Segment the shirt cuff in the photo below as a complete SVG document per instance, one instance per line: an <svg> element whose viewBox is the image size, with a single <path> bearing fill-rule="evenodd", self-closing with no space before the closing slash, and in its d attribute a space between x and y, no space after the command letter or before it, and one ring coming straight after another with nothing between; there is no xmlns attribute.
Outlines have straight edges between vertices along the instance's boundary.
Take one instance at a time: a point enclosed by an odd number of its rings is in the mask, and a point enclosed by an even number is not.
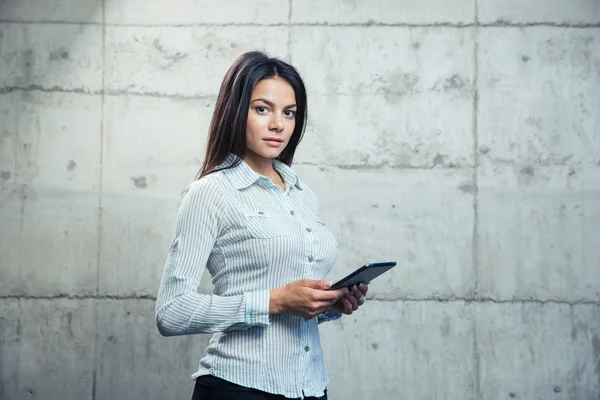
<svg viewBox="0 0 600 400"><path fill-rule="evenodd" d="M269 316L269 312L270 290L260 290L262 291L249 292L244 294L245 298L245 323L249 326L268 326L270 321Z"/></svg>
<svg viewBox="0 0 600 400"><path fill-rule="evenodd" d="M319 324L323 322L332 321L336 320L342 317L342 314L340 313L333 312L329 311L325 311L317 316L318 322Z"/></svg>

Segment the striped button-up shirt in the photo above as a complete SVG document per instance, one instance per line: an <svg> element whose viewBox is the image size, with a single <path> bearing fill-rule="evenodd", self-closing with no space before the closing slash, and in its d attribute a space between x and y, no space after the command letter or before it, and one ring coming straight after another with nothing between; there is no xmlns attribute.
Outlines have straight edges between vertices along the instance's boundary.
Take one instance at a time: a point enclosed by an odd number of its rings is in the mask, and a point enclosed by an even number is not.
<svg viewBox="0 0 600 400"><path fill-rule="evenodd" d="M318 215L318 201L313 191L285 164L274 159L273 165L285 181L285 190L253 170L243 160L238 166L210 174L188 185L177 214L174 237L165 265L156 303L157 326L164 336L206 333L213 333L206 352L192 378L209 374L240 385L288 397L322 396L329 381L324 365L318 330L318 323L339 318L342 314L326 313L310 320L286 314L269 315L269 292L290 282L302 279L324 279L334 264L337 253L337 241ZM213 294L199 294L197 290L205 268L212 278ZM224 164L228 165L238 157L230 154Z"/></svg>

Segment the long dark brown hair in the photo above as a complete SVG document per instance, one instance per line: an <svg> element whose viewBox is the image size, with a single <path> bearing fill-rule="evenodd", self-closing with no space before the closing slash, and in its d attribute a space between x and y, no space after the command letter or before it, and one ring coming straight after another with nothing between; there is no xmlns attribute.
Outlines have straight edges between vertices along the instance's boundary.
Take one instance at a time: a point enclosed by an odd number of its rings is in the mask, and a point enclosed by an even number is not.
<svg viewBox="0 0 600 400"><path fill-rule="evenodd" d="M271 57L264 53L255 51L251 51L240 56L228 70L221 85L209 129L208 143L205 158L201 169L197 176L197 180L215 171L234 167L240 163L239 158L234 164L220 167L230 152L236 155L241 159L245 156L246 148L246 126L251 97L254 88L259 81L269 78L279 77L285 80L294 88L297 110L295 117L295 127L288 144L277 159L291 166L296 149L301 140L304 133L307 117L307 99L306 90L302 79L294 67L279 59Z"/></svg>

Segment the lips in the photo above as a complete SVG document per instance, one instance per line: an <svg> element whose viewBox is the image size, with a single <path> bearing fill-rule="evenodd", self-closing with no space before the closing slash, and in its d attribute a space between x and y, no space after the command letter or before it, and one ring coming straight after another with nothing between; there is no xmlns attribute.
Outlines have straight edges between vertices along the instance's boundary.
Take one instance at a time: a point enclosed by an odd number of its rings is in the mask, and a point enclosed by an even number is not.
<svg viewBox="0 0 600 400"><path fill-rule="evenodd" d="M267 137L269 138L264 138L263 141L265 141L267 145L274 147L279 147L283 143L283 139L279 138L271 137Z"/></svg>

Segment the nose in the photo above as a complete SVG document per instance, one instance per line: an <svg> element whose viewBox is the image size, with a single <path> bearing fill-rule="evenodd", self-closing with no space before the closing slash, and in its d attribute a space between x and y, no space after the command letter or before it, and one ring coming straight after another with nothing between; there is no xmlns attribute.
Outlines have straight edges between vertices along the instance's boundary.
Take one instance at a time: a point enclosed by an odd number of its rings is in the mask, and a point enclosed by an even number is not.
<svg viewBox="0 0 600 400"><path fill-rule="evenodd" d="M271 131L281 132L283 129L283 121L281 116L278 116L274 113L270 119L268 129Z"/></svg>

